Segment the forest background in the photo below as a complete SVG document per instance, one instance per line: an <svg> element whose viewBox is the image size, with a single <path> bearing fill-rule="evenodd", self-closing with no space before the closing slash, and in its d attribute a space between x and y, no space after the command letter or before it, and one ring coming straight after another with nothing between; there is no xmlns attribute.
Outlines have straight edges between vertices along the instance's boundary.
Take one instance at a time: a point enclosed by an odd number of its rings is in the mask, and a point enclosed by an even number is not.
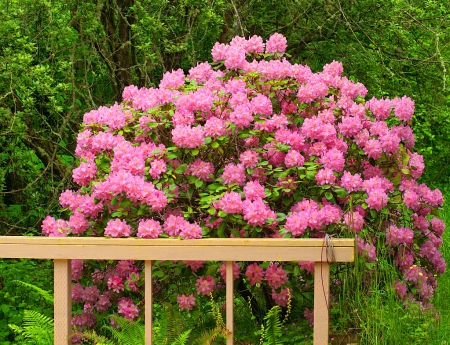
<svg viewBox="0 0 450 345"><path fill-rule="evenodd" d="M283 33L289 43L287 51L292 62L309 65L314 72L320 71L323 65L334 60L344 62L344 75L365 85L370 93L367 97L392 97L407 95L414 100L416 109L412 124L416 138L416 150L424 156L426 168L421 180L433 188L439 187L447 197L450 192L450 1L398 0L164 0L0 0L0 235L40 235L42 220L49 214L59 217L63 216L58 200L61 190L78 188L72 180L72 170L77 164L74 155L77 134L85 112L120 101L123 88L132 84L142 87L158 86L164 72L180 68L187 71L198 62L210 60L210 51L215 42L227 43L236 35L248 37L258 35L266 39L275 32ZM444 256L449 244L444 244Z"/></svg>

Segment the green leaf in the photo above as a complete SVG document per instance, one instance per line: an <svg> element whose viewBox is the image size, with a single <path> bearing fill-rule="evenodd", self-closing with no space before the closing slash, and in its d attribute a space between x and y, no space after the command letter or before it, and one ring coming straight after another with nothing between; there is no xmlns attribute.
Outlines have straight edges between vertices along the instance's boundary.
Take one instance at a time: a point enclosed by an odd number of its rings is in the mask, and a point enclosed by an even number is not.
<svg viewBox="0 0 450 345"><path fill-rule="evenodd" d="M10 306L6 304L2 304L1 307L2 312L6 315L8 314L10 310Z"/></svg>
<svg viewBox="0 0 450 345"><path fill-rule="evenodd" d="M325 198L328 200L332 200L333 198L333 194L330 192L326 192L325 194Z"/></svg>
<svg viewBox="0 0 450 345"><path fill-rule="evenodd" d="M224 218L228 215L227 213L221 210L218 212L218 215L219 217Z"/></svg>

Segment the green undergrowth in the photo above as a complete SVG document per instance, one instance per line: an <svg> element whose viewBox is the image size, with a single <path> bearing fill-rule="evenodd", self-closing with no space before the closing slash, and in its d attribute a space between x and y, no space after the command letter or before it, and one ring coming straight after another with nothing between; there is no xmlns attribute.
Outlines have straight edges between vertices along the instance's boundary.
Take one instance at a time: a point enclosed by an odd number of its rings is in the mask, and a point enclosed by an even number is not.
<svg viewBox="0 0 450 345"><path fill-rule="evenodd" d="M360 344L375 345L418 344L445 345L449 344L450 334L450 304L448 303L450 295L450 275L448 271L438 279L438 284L431 305L426 307L412 303L406 305L398 300L393 289L391 288L397 277L391 268L393 264L385 260L379 260L375 263L367 263L357 258L355 264L348 264L341 275L342 279L337 282L342 285L342 292L337 298L331 311L332 321L332 333L339 334L358 334L360 338ZM450 263L450 188L441 188L444 194L446 202L441 212L440 216L447 225L443 238L443 243L441 250L447 263ZM383 247L378 247L377 253L387 249Z"/></svg>

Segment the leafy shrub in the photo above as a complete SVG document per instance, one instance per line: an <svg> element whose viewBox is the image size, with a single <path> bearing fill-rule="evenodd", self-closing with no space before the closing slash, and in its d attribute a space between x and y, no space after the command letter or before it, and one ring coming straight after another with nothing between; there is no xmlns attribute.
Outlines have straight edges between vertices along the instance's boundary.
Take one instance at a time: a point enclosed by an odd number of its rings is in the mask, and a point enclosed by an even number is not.
<svg viewBox="0 0 450 345"><path fill-rule="evenodd" d="M217 44L212 49L213 64L200 63L186 74L181 70L166 73L158 88L127 87L123 93L123 103L85 113L76 151L81 163L73 172L74 181L82 187L77 191L67 190L60 195L60 204L71 212L69 220L46 218L42 226L44 234L49 236L172 237L191 239L206 237L294 237L355 236L360 256L373 264L379 257L387 260L396 274L395 288L400 299L428 303L437 285L436 275L444 273L446 265L439 250L445 225L437 216L437 210L443 203L442 193L417 182L424 169L422 156L414 152L414 134L409 124L414 114L414 102L407 97L364 100L368 89L342 76L343 68L339 61L326 64L321 73L313 73L309 67L291 63L283 56L287 43L283 35L273 34L266 43L259 37L233 39L229 45ZM132 261L93 263L73 261L73 300L83 306L82 313L74 316L73 325L80 330L94 327L99 316L115 311L129 319L136 319L142 312L142 266ZM235 263L234 274L239 283L256 294L262 288L265 306L268 310L275 304L286 307L291 295L294 301L302 301L311 288L312 263ZM187 262L162 262L155 269L156 291L186 310L198 308L198 300L223 293L225 270L219 263ZM93 273L86 270L96 266Z"/></svg>

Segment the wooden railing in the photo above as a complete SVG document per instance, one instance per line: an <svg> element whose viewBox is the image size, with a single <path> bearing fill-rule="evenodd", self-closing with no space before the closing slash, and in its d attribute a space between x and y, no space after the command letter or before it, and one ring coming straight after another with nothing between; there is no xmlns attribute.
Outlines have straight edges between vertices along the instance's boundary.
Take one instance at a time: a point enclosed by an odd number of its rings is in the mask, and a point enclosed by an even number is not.
<svg viewBox="0 0 450 345"><path fill-rule="evenodd" d="M331 244L323 239L202 239L197 240L118 238L77 238L17 237L5 236L0 238L0 258L54 259L54 345L68 345L71 331L71 259L117 260L145 260L145 329L146 345L152 345L152 260L185 260L226 261L226 309L227 345L232 345L234 340L233 301L233 261L315 261L314 280L314 345L328 344L329 314L329 281L330 263L335 262L354 262L354 239L333 239Z"/></svg>

